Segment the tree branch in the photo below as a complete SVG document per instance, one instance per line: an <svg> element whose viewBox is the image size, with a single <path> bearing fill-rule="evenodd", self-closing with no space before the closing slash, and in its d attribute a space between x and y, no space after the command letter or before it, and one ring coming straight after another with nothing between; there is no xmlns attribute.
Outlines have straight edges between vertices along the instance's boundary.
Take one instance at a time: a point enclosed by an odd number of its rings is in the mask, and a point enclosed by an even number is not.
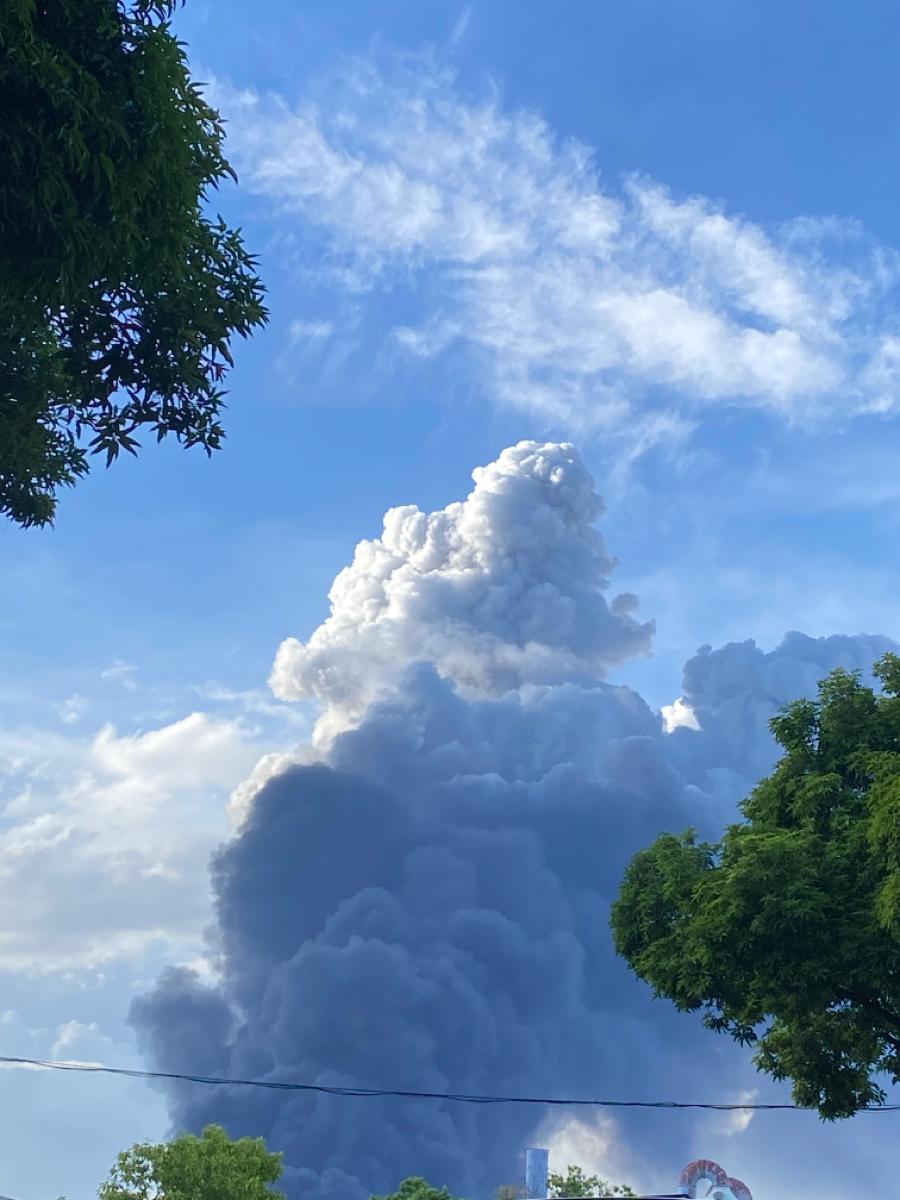
<svg viewBox="0 0 900 1200"><path fill-rule="evenodd" d="M847 998L872 1016L900 1030L900 1016L883 1007L875 1001L854 992L847 991ZM884 1038L896 1049L900 1050L900 1032L896 1035L885 1033Z"/></svg>

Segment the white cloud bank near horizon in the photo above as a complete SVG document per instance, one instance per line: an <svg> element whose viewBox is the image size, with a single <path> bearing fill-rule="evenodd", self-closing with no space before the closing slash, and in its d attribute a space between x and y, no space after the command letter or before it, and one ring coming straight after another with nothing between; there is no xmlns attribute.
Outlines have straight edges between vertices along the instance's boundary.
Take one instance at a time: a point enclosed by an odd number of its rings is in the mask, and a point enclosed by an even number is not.
<svg viewBox="0 0 900 1200"><path fill-rule="evenodd" d="M414 356L431 358L456 345L475 352L481 365L479 387L496 402L581 431L621 435L633 449L682 433L713 406L738 405L774 414L790 423L812 426L861 414L894 414L900 394L900 321L889 295L900 277L900 257L892 250L876 246L850 221L801 218L777 230L766 230L702 196L677 198L658 182L634 176L615 188L602 182L586 145L558 140L546 122L532 111L505 111L497 98L472 102L456 91L452 72L421 55L382 72L363 62L350 63L323 103L213 84L209 94L228 119L229 148L245 188L262 196L289 240L318 239L320 256L303 255L303 272L356 299L368 292L415 288L416 320L384 330L385 343ZM315 337L320 342L340 333L319 323Z"/></svg>
<svg viewBox="0 0 900 1200"><path fill-rule="evenodd" d="M246 722L195 712L168 724L133 734L121 734L108 725L86 737L34 728L7 728L0 735L0 969L26 973L96 971L118 959L137 960L152 950L182 959L200 954L202 931L210 916L207 864L211 850L229 834L226 806L230 791L249 773L265 745Z"/></svg>

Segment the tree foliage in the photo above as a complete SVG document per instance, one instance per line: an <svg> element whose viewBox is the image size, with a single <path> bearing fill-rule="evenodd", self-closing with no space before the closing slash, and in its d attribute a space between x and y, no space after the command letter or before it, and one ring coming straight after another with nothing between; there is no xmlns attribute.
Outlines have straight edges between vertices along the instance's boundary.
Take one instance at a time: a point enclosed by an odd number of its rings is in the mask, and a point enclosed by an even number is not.
<svg viewBox="0 0 900 1200"><path fill-rule="evenodd" d="M439 1189L429 1185L422 1177L409 1177L401 1183L398 1190L388 1196L381 1198L373 1196L370 1200L453 1200L445 1186Z"/></svg>
<svg viewBox="0 0 900 1200"><path fill-rule="evenodd" d="M548 1192L550 1197L606 1197L615 1196L632 1197L636 1195L628 1185L615 1185L595 1176L586 1176L580 1166L569 1165L565 1174L551 1172L548 1177Z"/></svg>
<svg viewBox="0 0 900 1200"><path fill-rule="evenodd" d="M107 1181L99 1189L99 1200L274 1200L283 1194L268 1187L282 1175L282 1155L268 1152L263 1139L242 1138L233 1141L221 1127L212 1125L205 1128L200 1137L186 1134L164 1144L138 1144L119 1155Z"/></svg>
<svg viewBox="0 0 900 1200"><path fill-rule="evenodd" d="M222 152L223 125L190 78L183 46L168 27L177 0L5 0L0 9L0 480L0 510L22 525L44 524L53 518L58 489L88 472L88 452L103 453L109 463L123 450L135 452L140 428L212 451L221 443L222 378L231 361L231 334L245 335L266 320L261 285L238 232L203 212L208 193L232 172Z"/></svg>
<svg viewBox="0 0 900 1200"><path fill-rule="evenodd" d="M777 1079L792 1081L795 1102L818 1109L823 1118L844 1117L887 1098L881 1083L900 1079L900 660L888 654L875 665L882 691L863 685L857 674L836 670L820 684L818 699L790 703L770 724L784 753L773 774L760 783L742 805L744 820L728 827L720 844L702 844L691 830L677 837L667 832L631 860L610 918L617 948L635 972L683 1011L704 1010L704 1024L754 1047L757 1067Z"/></svg>

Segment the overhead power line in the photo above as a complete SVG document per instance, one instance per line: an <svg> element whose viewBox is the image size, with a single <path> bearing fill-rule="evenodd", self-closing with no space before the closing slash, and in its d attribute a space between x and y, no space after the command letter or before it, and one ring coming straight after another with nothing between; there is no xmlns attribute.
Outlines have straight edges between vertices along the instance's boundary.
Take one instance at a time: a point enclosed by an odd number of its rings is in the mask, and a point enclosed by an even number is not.
<svg viewBox="0 0 900 1200"><path fill-rule="evenodd" d="M217 1086L259 1088L283 1091L308 1092L345 1097L372 1098L406 1098L476 1104L521 1104L534 1105L666 1109L697 1109L719 1111L816 1111L813 1107L786 1103L719 1103L625 1100L480 1095L379 1088L369 1088L256 1079L244 1079L110 1067L102 1064L52 1061L0 1055L0 1063L29 1067L74 1072L101 1073L138 1079L178 1081ZM860 1111L879 1112L900 1110L900 1104L870 1105Z"/></svg>

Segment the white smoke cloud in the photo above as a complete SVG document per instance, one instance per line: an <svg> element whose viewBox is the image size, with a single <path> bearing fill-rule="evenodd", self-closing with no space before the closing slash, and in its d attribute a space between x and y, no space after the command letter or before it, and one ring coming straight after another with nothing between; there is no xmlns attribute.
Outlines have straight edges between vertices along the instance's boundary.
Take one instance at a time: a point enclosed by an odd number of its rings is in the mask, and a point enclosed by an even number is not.
<svg viewBox="0 0 900 1200"><path fill-rule="evenodd" d="M429 515L410 505L388 511L381 538L358 545L352 565L339 574L330 592L331 614L305 645L292 637L280 646L270 684L280 700L317 699L327 707L316 733L320 743L360 716L385 685L396 680L411 661L428 660L445 676L487 695L498 695L525 685L601 678L607 668L648 649L654 625L635 621L636 597L620 594L608 605L603 595L616 564L594 524L605 509L590 475L573 445L523 442L504 451L496 462L472 472L476 487L466 500Z"/></svg>
<svg viewBox="0 0 900 1200"><path fill-rule="evenodd" d="M619 433L637 448L683 431L701 409L723 404L748 405L800 423L898 410L900 350L895 311L882 303L898 279L898 256L870 244L850 222L802 219L770 233L703 197L676 198L656 182L633 177L618 191L600 183L588 148L575 142L558 143L541 117L525 111L504 112L495 98L478 104L459 96L450 73L426 58L398 64L386 75L357 62L320 110L310 99L292 108L284 98L215 85L211 96L228 116L230 145L246 187L264 195L296 236L319 238L325 249L321 276L347 296L377 289L385 296L413 280L425 313L418 325L393 324L385 340L414 356L435 357L454 345L470 349L483 365L493 400L581 428Z"/></svg>

